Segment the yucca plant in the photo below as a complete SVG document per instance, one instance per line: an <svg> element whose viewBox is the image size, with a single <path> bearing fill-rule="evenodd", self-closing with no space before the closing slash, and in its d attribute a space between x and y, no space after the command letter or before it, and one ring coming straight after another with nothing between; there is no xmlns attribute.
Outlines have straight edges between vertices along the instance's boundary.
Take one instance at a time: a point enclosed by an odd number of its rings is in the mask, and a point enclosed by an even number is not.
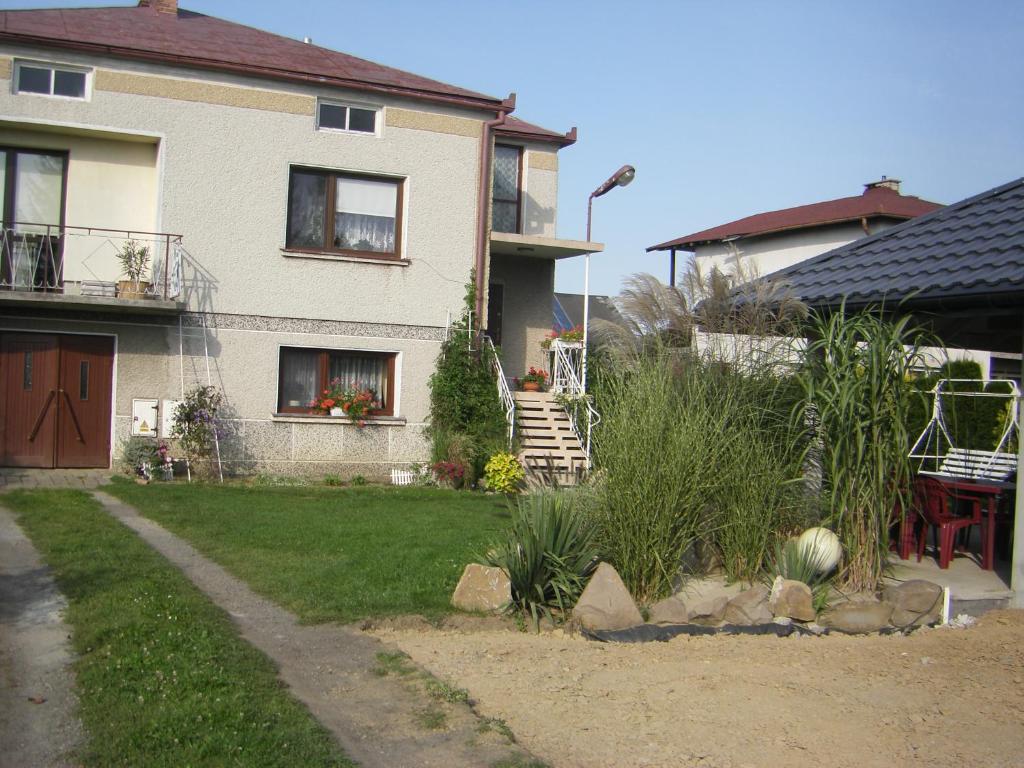
<svg viewBox="0 0 1024 768"><path fill-rule="evenodd" d="M563 616L575 605L598 561L595 527L572 491L542 490L520 497L511 506L512 524L506 538L484 555L485 563L505 569L511 583L512 605L532 617L535 627L543 616L554 619L554 610Z"/></svg>
<svg viewBox="0 0 1024 768"><path fill-rule="evenodd" d="M790 539L783 543L776 544L768 579L769 587L776 577L802 582L811 589L814 609L818 613L826 606L831 586L830 574L823 569L825 554L812 547L800 546L796 539Z"/></svg>

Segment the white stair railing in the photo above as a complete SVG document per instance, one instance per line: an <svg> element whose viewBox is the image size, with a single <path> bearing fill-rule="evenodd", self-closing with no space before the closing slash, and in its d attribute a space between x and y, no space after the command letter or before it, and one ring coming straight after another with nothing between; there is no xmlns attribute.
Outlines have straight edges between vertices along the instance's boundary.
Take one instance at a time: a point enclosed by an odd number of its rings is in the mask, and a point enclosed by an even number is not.
<svg viewBox="0 0 1024 768"><path fill-rule="evenodd" d="M508 432L508 445L511 450L513 444L515 425L515 401L508 384L496 349L490 337L486 335L482 335L485 345L489 350L497 380L498 394L505 412Z"/></svg>
<svg viewBox="0 0 1024 768"><path fill-rule="evenodd" d="M555 338L551 343L549 350L552 357L551 368L552 372L551 387L553 392L561 396L562 405L568 416L571 428L583 447L587 462L587 469L591 469L591 443L593 427L600 422L600 416L593 406L582 379L583 342L566 342ZM585 406L586 425L584 429L579 423L580 405Z"/></svg>

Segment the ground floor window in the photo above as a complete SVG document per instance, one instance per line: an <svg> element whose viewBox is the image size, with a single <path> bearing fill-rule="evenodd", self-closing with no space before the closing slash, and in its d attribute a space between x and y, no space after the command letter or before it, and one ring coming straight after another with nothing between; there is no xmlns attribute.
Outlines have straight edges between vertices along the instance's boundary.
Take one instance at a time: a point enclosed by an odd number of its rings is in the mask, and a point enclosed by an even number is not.
<svg viewBox="0 0 1024 768"><path fill-rule="evenodd" d="M279 412L309 413L311 404L333 381L338 380L343 386L371 390L382 406L374 415L394 415L394 390L396 354L355 350L335 350L281 347L280 353Z"/></svg>

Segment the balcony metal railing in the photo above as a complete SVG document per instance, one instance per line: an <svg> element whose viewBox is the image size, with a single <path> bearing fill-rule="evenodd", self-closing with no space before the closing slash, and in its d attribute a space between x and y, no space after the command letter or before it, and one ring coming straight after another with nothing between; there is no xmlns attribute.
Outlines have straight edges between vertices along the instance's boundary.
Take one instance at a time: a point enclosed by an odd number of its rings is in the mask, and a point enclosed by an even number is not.
<svg viewBox="0 0 1024 768"><path fill-rule="evenodd" d="M186 257L182 244L183 235L74 226L16 222L4 225L0 233L0 289L100 296L115 296L117 283L125 280L119 257L127 243L147 250L148 260L138 283L132 289L147 298L175 300L183 294Z"/></svg>

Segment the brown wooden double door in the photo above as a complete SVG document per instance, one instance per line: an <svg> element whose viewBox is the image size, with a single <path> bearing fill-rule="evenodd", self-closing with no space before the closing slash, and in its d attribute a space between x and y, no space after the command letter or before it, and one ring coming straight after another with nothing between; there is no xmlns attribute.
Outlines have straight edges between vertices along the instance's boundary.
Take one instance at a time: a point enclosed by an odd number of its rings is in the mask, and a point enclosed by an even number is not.
<svg viewBox="0 0 1024 768"><path fill-rule="evenodd" d="M4 333L0 337L0 427L2 431L1 466L57 468L109 467L114 343L113 338L96 336Z"/></svg>

